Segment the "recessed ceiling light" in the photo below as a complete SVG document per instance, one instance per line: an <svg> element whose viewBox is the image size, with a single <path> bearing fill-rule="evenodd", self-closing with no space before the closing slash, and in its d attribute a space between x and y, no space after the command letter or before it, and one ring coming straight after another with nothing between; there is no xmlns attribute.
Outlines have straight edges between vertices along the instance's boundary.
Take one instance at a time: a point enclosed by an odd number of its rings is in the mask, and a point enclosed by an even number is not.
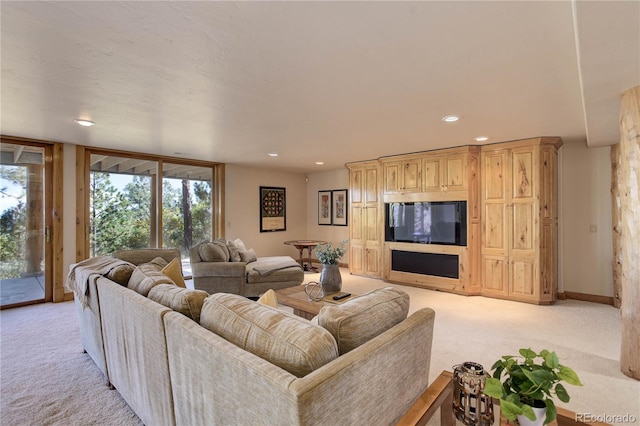
<svg viewBox="0 0 640 426"><path fill-rule="evenodd" d="M324 162L320 161L316 161L315 164L318 165L324 165Z"/></svg>
<svg viewBox="0 0 640 426"><path fill-rule="evenodd" d="M82 126L89 127L94 125L96 124L92 121L83 119L74 119L74 121L78 124Z"/></svg>
<svg viewBox="0 0 640 426"><path fill-rule="evenodd" d="M273 157L278 157L278 154L276 153L268 153L268 156Z"/></svg>
<svg viewBox="0 0 640 426"><path fill-rule="evenodd" d="M474 140L478 142L483 142L488 140L490 138L486 136L477 136L479 137L475 137Z"/></svg>
<svg viewBox="0 0 640 426"><path fill-rule="evenodd" d="M442 121L449 122L455 122L459 120L460 118L459 116L453 115L448 115L444 117L443 116Z"/></svg>

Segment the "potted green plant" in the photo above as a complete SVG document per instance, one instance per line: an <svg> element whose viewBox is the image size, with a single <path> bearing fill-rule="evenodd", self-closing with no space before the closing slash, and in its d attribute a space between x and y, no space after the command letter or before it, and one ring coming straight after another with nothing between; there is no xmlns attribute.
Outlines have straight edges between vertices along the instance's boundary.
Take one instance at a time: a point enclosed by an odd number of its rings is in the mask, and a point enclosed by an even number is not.
<svg viewBox="0 0 640 426"><path fill-rule="evenodd" d="M348 240L343 240L338 247L333 247L331 242L324 244L319 244L314 250L316 255L322 266L321 276L319 282L325 294L334 293L340 291L342 282L339 267L339 259L346 253L346 249L345 245Z"/></svg>
<svg viewBox="0 0 640 426"><path fill-rule="evenodd" d="M509 420L517 419L520 424L526 423L526 419L540 425L549 423L556 419L557 412L556 407L553 399L554 395L561 401L566 403L571 399L561 381L577 386L583 386L575 371L569 367L560 364L556 353L543 349L539 354L530 349L519 349L520 357L508 355L495 362L491 368L494 377L486 379L484 394L500 400L500 410L503 416Z"/></svg>

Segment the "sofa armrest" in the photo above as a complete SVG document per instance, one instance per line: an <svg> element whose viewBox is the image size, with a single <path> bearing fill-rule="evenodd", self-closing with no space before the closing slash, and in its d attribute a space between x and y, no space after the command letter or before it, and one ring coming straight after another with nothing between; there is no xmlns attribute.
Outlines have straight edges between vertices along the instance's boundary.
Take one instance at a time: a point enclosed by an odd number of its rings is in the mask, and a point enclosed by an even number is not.
<svg viewBox="0 0 640 426"><path fill-rule="evenodd" d="M192 264L192 274L194 278L199 277L245 277L246 265L244 262L200 262Z"/></svg>

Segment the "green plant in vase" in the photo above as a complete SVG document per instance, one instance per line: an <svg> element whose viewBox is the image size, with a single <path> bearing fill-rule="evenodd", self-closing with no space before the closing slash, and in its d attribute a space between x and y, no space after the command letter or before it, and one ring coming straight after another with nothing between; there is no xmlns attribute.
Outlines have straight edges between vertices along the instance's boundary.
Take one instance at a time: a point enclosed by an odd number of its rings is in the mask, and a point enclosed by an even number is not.
<svg viewBox="0 0 640 426"><path fill-rule="evenodd" d="M342 282L339 267L339 260L346 252L346 246L347 240L343 240L338 247L333 247L331 242L324 244L319 244L315 249L315 254L322 265L322 269L319 281L319 283L323 290L324 294L334 293L341 290Z"/></svg>
<svg viewBox="0 0 640 426"><path fill-rule="evenodd" d="M512 420L518 418L520 423L524 422L523 416L532 421L538 420L534 409L546 409L544 424L552 422L557 417L557 412L553 397L557 397L562 402L567 402L571 399L561 381L577 386L583 386L575 371L569 367L560 364L556 353L543 349L539 354L530 349L519 349L520 357L508 355L495 362L491 368L494 377L486 379L484 393L500 400L500 409L505 418Z"/></svg>

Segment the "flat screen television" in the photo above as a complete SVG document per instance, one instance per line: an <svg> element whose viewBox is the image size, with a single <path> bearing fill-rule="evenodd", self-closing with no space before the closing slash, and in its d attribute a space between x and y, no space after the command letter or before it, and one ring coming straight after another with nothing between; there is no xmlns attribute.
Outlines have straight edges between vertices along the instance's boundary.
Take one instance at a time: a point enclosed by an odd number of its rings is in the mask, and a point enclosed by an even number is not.
<svg viewBox="0 0 640 426"><path fill-rule="evenodd" d="M427 244L435 244L467 246L467 201L444 201L437 202L385 203L385 241L392 242L405 242Z"/></svg>

